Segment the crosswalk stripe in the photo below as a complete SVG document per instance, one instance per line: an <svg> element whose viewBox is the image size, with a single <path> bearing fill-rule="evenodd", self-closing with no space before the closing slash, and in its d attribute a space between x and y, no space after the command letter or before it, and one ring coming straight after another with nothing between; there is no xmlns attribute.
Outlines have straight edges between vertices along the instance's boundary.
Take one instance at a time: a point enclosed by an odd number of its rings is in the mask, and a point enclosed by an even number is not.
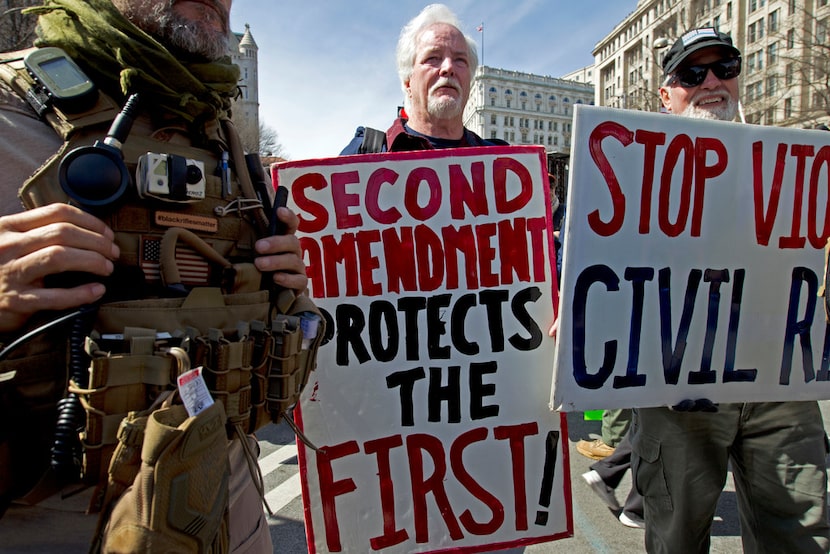
<svg viewBox="0 0 830 554"><path fill-rule="evenodd" d="M293 500L301 495L300 473L296 473L266 494L265 499L267 503L275 514Z"/></svg>
<svg viewBox="0 0 830 554"><path fill-rule="evenodd" d="M296 444L288 444L260 459L259 464L261 469L262 475L266 475L276 469L287 460L297 456L297 448Z"/></svg>

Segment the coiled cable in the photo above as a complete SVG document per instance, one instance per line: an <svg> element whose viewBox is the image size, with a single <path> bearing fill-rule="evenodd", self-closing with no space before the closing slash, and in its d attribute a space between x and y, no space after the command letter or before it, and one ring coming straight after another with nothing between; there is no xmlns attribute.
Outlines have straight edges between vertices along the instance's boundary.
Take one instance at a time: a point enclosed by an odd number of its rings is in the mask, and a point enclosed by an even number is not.
<svg viewBox="0 0 830 554"><path fill-rule="evenodd" d="M77 481L80 476L82 460L82 451L79 432L85 427L85 412L77 393L69 392L67 396L59 401L57 405L58 414L50 461L52 469L59 481L65 483ZM79 388L87 388L89 379L88 366L90 359L84 348L84 341L91 328L95 307L85 310L80 310L72 320L69 336L69 378Z"/></svg>

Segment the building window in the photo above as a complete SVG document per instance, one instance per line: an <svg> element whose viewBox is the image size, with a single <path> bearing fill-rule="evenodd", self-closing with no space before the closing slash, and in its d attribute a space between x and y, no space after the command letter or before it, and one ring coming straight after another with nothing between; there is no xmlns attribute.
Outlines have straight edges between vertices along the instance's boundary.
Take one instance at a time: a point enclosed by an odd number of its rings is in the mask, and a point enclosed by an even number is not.
<svg viewBox="0 0 830 554"><path fill-rule="evenodd" d="M763 51L759 51L751 53L747 58L747 75L753 74L756 70L759 71L763 69Z"/></svg>
<svg viewBox="0 0 830 554"><path fill-rule="evenodd" d="M496 114L491 114L491 122L490 120L491 125L496 125L497 123Z"/></svg>
<svg viewBox="0 0 830 554"><path fill-rule="evenodd" d="M792 63L787 63L785 70L785 82L787 86L792 86L794 82L794 67Z"/></svg>
<svg viewBox="0 0 830 554"><path fill-rule="evenodd" d="M789 0L789 15L793 15L795 12L797 8L797 0Z"/></svg>
<svg viewBox="0 0 830 554"><path fill-rule="evenodd" d="M786 98L784 104L784 118L789 120L792 116L792 99L790 98Z"/></svg>
<svg viewBox="0 0 830 554"><path fill-rule="evenodd" d="M748 36L747 40L749 43L753 43L763 38L764 34L764 19L760 19L749 25L748 30Z"/></svg>
<svg viewBox="0 0 830 554"><path fill-rule="evenodd" d="M773 125L775 122L775 108L771 107L766 110L766 124L769 125Z"/></svg>
<svg viewBox="0 0 830 554"><path fill-rule="evenodd" d="M828 20L824 19L816 22L815 41L815 45L825 45L827 37L827 26Z"/></svg>
<svg viewBox="0 0 830 554"><path fill-rule="evenodd" d="M768 66L772 66L777 63L778 55L778 43L777 42L770 44L767 48L767 62Z"/></svg>
<svg viewBox="0 0 830 554"><path fill-rule="evenodd" d="M776 10L768 15L768 22L767 29L768 33L774 33L778 31L779 15L779 10Z"/></svg>
<svg viewBox="0 0 830 554"><path fill-rule="evenodd" d="M752 83L748 85L746 90L747 102L751 102L762 97L763 85L761 81L757 81L759 82Z"/></svg>
<svg viewBox="0 0 830 554"><path fill-rule="evenodd" d="M766 93L768 97L774 96L777 91L777 78L774 74L773 76L767 77L766 83Z"/></svg>
<svg viewBox="0 0 830 554"><path fill-rule="evenodd" d="M732 2L728 2L727 4L726 11L726 16L727 20L731 20L732 16Z"/></svg>
<svg viewBox="0 0 830 554"><path fill-rule="evenodd" d="M794 47L794 43L795 37L794 29L789 29L787 32L786 41L787 49L791 49Z"/></svg>

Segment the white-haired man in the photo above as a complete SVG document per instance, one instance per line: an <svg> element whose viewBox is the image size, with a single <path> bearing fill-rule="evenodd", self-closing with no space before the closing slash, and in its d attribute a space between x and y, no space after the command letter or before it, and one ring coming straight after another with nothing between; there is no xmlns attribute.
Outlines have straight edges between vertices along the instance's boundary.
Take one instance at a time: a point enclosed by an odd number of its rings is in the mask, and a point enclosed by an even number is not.
<svg viewBox="0 0 830 554"><path fill-rule="evenodd" d="M369 146L365 138L371 136L363 127L359 127L354 138L340 154L344 155L380 151L400 151L507 144L499 139L483 139L463 126L463 111L469 96L471 84L478 64L475 42L460 30L460 24L454 13L442 4L432 4L423 9L420 14L407 23L401 31L396 52L398 72L405 98L404 112L385 133L385 141L378 142L376 146Z"/></svg>

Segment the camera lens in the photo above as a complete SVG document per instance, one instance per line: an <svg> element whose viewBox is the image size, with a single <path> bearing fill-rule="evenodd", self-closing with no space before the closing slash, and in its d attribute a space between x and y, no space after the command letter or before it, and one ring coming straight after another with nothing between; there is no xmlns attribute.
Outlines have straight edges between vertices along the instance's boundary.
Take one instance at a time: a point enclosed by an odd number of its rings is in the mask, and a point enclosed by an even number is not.
<svg viewBox="0 0 830 554"><path fill-rule="evenodd" d="M198 183L202 180L203 176L202 172L198 166L191 164L187 166L186 173L186 182L191 185Z"/></svg>

